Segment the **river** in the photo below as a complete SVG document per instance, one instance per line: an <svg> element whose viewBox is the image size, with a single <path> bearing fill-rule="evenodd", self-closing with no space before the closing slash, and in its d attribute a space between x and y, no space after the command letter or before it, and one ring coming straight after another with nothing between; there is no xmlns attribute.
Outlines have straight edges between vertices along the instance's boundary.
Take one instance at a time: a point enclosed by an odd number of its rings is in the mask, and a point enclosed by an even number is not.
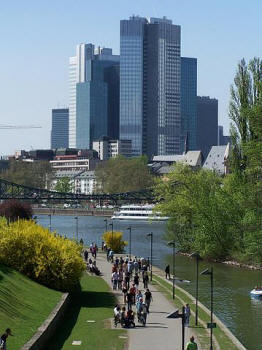
<svg viewBox="0 0 262 350"><path fill-rule="evenodd" d="M249 292L254 286L262 284L262 271L255 271L213 263L214 271L214 312L243 344L249 350L259 349L258 344L262 347L262 334L261 330L262 320L262 301L250 299ZM172 250L166 244L162 237L165 230L165 224L161 222L114 221L114 230L118 230L124 232L124 239L128 241L129 237L128 226L132 226L132 253L140 257L148 257L150 254L150 243L146 233L153 232L153 264L162 268L168 263L172 266ZM78 224L79 240L81 237L86 245L95 241L100 248L101 245L101 237L105 229L104 217L85 216L79 217L77 221L73 216L51 216L51 223L52 230L56 230L60 234L64 234L69 238L73 238L76 228L76 220ZM195 264L193 260L184 256L176 255L176 276L180 278L190 280L192 283L183 283L181 286L195 296ZM201 302L210 308L210 279L204 276L200 276L199 281L199 294ZM37 222L46 227L49 227L49 217L44 215L38 215ZM210 266L210 264L205 262L200 262L199 271Z"/></svg>

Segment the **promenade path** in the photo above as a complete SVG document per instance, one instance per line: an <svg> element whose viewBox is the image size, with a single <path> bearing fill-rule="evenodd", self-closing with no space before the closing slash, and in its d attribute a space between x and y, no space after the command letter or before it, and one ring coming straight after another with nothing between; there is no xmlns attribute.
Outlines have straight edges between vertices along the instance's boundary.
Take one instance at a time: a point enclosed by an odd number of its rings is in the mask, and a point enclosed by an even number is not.
<svg viewBox="0 0 262 350"><path fill-rule="evenodd" d="M154 285L149 285L150 290L152 293L153 301L150 307L150 314L148 315L146 328L139 325L136 319L136 327L128 330L128 350L146 350L144 349L157 350L161 349L170 350L181 350L182 336L181 323L181 319L167 319L166 316L171 312L175 310L175 307L171 303L162 293L158 291ZM112 266L111 263L107 262L105 254L98 254L96 261L98 268L102 271L102 276L107 283L111 286L111 270ZM186 343L192 334L192 330L189 327L185 329ZM121 291L113 291L119 299L119 303L123 304L123 297ZM143 293L143 284L140 282L141 289ZM199 349L201 349L199 345Z"/></svg>

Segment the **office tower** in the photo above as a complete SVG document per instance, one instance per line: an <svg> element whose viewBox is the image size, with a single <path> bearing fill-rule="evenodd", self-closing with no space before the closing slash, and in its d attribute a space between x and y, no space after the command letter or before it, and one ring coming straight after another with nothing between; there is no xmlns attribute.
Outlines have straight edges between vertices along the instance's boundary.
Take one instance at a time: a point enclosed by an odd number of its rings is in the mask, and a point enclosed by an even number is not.
<svg viewBox="0 0 262 350"><path fill-rule="evenodd" d="M218 129L218 145L227 145L229 142L231 145L231 136L224 135L224 133L223 126L220 126L219 124Z"/></svg>
<svg viewBox="0 0 262 350"><path fill-rule="evenodd" d="M197 150L197 59L193 58L181 57L181 133L182 137L181 144L182 151L186 152L188 150Z"/></svg>
<svg viewBox="0 0 262 350"><path fill-rule="evenodd" d="M206 97L207 96L199 97L198 95L197 100L197 145L199 150L201 150L205 160L212 146L218 146L218 100L214 98Z"/></svg>
<svg viewBox="0 0 262 350"><path fill-rule="evenodd" d="M98 47L96 50L93 44L81 44L77 46L76 56L70 58L69 64L70 80L70 95L69 112L70 116L69 129L69 141L70 147L85 148L90 148L92 144L93 140L106 135L115 138L119 138L119 56L112 54L112 49Z"/></svg>
<svg viewBox="0 0 262 350"><path fill-rule="evenodd" d="M52 120L51 141L51 149L62 148L66 148L68 147L69 139L68 141L69 133L69 109L52 109Z"/></svg>
<svg viewBox="0 0 262 350"><path fill-rule="evenodd" d="M173 25L171 20L154 18L147 19L132 15L129 20L121 20L120 25L120 139L127 139L132 141L133 155L147 154L150 158L154 155L180 153L180 135L181 131L180 104L180 68L181 64L180 57L180 26Z"/></svg>

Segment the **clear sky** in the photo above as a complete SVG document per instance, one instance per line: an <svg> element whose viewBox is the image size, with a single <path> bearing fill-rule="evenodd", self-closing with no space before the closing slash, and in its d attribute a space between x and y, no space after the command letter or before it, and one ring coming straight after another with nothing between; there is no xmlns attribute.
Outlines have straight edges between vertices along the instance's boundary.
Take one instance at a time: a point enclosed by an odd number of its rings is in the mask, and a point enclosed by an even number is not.
<svg viewBox="0 0 262 350"><path fill-rule="evenodd" d="M0 154L11 154L17 149L46 148L50 147L51 109L68 105L68 58L75 54L75 45L81 42L90 42L101 46L112 47L115 53L119 53L119 21L134 14L149 17L159 17L166 16L182 27L182 55L198 58L198 95L207 95L219 99L219 122L228 130L229 122L227 114L229 97L229 89L232 82L238 61L243 57L248 59L254 56L261 56L261 46L262 31L261 26L262 0L247 0L189 0L185 1L169 0L37 0L1 0L0 5L0 41L1 45L0 74L0 124L24 125L33 123L41 125L43 129L21 130L0 130Z"/></svg>

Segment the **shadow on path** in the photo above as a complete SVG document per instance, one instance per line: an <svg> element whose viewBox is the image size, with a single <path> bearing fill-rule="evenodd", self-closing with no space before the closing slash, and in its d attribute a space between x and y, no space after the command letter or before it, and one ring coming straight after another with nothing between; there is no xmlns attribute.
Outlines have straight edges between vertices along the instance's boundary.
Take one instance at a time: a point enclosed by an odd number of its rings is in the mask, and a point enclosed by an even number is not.
<svg viewBox="0 0 262 350"><path fill-rule="evenodd" d="M71 301L69 306L64 316L64 318L57 330L57 332L50 340L48 346L48 350L57 350L62 349L64 344L70 335L77 322L78 317L79 313L82 308L113 308L115 301L113 295L107 292L103 292L85 291L79 290L78 292L72 293L71 297Z"/></svg>

